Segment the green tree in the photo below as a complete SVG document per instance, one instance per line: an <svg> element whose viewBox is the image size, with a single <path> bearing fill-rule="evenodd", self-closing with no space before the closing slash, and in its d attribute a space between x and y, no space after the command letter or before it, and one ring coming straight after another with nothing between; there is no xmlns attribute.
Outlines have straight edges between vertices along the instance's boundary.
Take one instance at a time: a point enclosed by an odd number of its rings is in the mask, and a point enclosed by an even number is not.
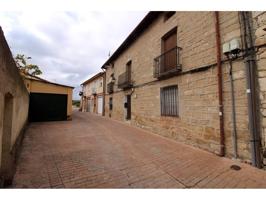
<svg viewBox="0 0 266 200"><path fill-rule="evenodd" d="M33 64L29 64L28 61L32 57L28 57L23 54L17 54L15 58L14 58L17 65L17 66L22 73L26 74L35 75L33 76L37 75L41 75L42 73L42 71L40 69L38 65Z"/></svg>

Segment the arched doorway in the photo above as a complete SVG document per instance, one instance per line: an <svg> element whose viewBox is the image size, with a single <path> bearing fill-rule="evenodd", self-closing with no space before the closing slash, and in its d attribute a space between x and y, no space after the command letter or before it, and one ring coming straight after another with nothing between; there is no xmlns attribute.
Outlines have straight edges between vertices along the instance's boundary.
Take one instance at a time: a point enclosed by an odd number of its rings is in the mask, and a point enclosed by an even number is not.
<svg viewBox="0 0 266 200"><path fill-rule="evenodd" d="M3 130L2 141L1 162L1 166L0 170L2 179L3 180L5 185L7 185L11 183L13 174L13 169L14 165L13 164L13 160L10 152L11 150L11 142L12 128L13 108L13 96L9 93L8 92L5 96L4 101L3 124Z"/></svg>

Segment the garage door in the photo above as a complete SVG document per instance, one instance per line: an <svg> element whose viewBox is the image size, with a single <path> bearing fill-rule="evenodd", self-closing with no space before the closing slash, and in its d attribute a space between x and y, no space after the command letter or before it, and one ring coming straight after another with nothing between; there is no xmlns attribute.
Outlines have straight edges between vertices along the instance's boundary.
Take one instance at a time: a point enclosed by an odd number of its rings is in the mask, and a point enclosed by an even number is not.
<svg viewBox="0 0 266 200"><path fill-rule="evenodd" d="M102 96L98 96L98 106L97 104L98 108L97 114L98 112L98 114L102 114L103 103L103 99Z"/></svg>
<svg viewBox="0 0 266 200"><path fill-rule="evenodd" d="M45 121L55 121L66 120L67 118L67 95L59 94L36 93L35 93L30 93L29 117L30 122Z"/></svg>

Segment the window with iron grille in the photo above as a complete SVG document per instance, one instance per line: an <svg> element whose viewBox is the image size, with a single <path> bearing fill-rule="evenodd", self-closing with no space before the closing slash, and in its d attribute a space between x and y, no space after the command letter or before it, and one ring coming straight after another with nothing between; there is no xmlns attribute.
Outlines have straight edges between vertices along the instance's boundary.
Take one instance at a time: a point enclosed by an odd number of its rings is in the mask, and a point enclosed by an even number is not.
<svg viewBox="0 0 266 200"><path fill-rule="evenodd" d="M161 101L161 115L164 116L177 116L179 115L178 98L178 89L177 85L173 86L170 86L162 88L161 89L160 99Z"/></svg>

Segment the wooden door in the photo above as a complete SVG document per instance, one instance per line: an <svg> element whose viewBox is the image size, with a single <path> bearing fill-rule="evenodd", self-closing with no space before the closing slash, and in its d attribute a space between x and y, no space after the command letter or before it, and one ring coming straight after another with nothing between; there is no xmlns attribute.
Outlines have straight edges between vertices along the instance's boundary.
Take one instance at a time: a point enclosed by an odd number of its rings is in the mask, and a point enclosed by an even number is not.
<svg viewBox="0 0 266 200"><path fill-rule="evenodd" d="M93 98L93 113L96 113L96 105L97 101L96 103L97 100L95 95Z"/></svg>
<svg viewBox="0 0 266 200"><path fill-rule="evenodd" d="M126 101L127 105L127 108L126 119L129 120L131 119L131 95L127 95L126 97L127 103Z"/></svg>
<svg viewBox="0 0 266 200"><path fill-rule="evenodd" d="M177 63L177 58L176 51L175 47L177 46L177 37L176 30L168 34L163 38L162 50L163 56L163 72L167 72L168 71L175 68Z"/></svg>

